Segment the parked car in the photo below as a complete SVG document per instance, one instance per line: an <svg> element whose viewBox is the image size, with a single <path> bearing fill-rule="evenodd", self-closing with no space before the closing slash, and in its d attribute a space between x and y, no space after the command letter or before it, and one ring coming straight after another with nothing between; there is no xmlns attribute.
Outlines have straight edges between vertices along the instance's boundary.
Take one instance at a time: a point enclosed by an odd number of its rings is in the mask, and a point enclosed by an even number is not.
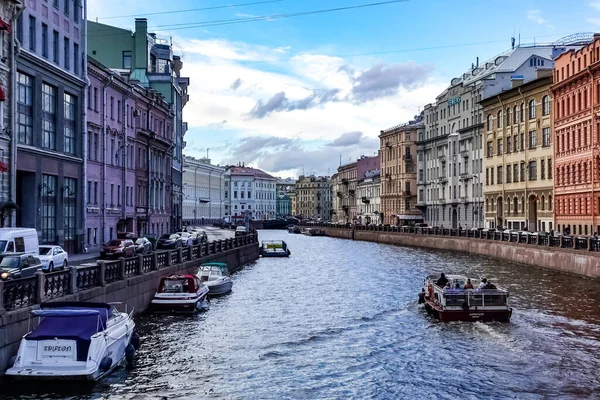
<svg viewBox="0 0 600 400"><path fill-rule="evenodd" d="M56 269L65 269L68 265L68 253L59 246L43 245L39 247L39 258L42 264L42 270L46 272L52 272Z"/></svg>
<svg viewBox="0 0 600 400"><path fill-rule="evenodd" d="M181 237L177 234L164 234L157 240L157 249L174 249L182 247L182 241Z"/></svg>
<svg viewBox="0 0 600 400"><path fill-rule="evenodd" d="M138 238L137 234L133 232L118 232L117 235L117 239L130 239L134 241Z"/></svg>
<svg viewBox="0 0 600 400"><path fill-rule="evenodd" d="M133 257L136 252L134 242L130 239L113 239L106 243L102 248L100 253L101 259L112 258L129 257Z"/></svg>
<svg viewBox="0 0 600 400"><path fill-rule="evenodd" d="M138 238L135 242L135 246L136 254L142 254L142 255L151 253L153 251L153 247L151 242L146 238L144 237L140 237L142 238Z"/></svg>
<svg viewBox="0 0 600 400"><path fill-rule="evenodd" d="M185 247L192 246L193 244L193 239L190 233L188 232L180 232L176 233L181 237L182 242L182 246Z"/></svg>
<svg viewBox="0 0 600 400"><path fill-rule="evenodd" d="M38 270L41 270L42 266L40 259L36 256L31 254L16 254L4 257L0 263L0 278L4 281L14 279L24 278L33 276Z"/></svg>
<svg viewBox="0 0 600 400"><path fill-rule="evenodd" d="M33 228L0 228L0 254L5 253L26 253L38 255L39 249L38 232Z"/></svg>
<svg viewBox="0 0 600 400"><path fill-rule="evenodd" d="M199 244L204 243L208 241L207 235L205 231L200 229L192 229L190 232L197 235L198 241L198 243L195 242L194 244Z"/></svg>
<svg viewBox="0 0 600 400"><path fill-rule="evenodd" d="M248 233L245 226L238 226L235 231L235 237L242 236Z"/></svg>

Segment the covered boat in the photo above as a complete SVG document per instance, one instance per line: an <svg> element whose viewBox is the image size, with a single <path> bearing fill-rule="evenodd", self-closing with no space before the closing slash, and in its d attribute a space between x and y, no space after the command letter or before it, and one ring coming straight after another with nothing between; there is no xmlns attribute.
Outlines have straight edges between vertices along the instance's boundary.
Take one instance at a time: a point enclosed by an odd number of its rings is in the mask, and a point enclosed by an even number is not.
<svg viewBox="0 0 600 400"><path fill-rule="evenodd" d="M9 363L10 367L5 374L17 380L42 379L98 380L110 372L126 358L128 362L132 362L136 350L139 346L139 336L134 332L135 324L130 314L116 310L112 304L75 302L43 303L41 309L31 311L32 316L38 323L37 327L23 337L17 355Z"/></svg>
<svg viewBox="0 0 600 400"><path fill-rule="evenodd" d="M151 308L156 311L194 312L202 307L209 291L207 287L203 285L197 276L190 274L177 274L168 276L162 277L157 291L151 303Z"/></svg>
<svg viewBox="0 0 600 400"><path fill-rule="evenodd" d="M322 229L316 228L306 228L303 232L305 235L310 236L326 236L326 232Z"/></svg>
<svg viewBox="0 0 600 400"><path fill-rule="evenodd" d="M260 253L262 257L290 257L291 253L287 246L285 242L281 240L273 240L271 241L263 241L261 244L261 248Z"/></svg>
<svg viewBox="0 0 600 400"><path fill-rule="evenodd" d="M198 274L203 285L207 286L209 296L223 295L231 291L233 283L230 277L228 266L225 263L213 262L201 264Z"/></svg>
<svg viewBox="0 0 600 400"><path fill-rule="evenodd" d="M302 232L301 228L295 225L291 225L293 226L288 226L288 233L299 234L303 233Z"/></svg>
<svg viewBox="0 0 600 400"><path fill-rule="evenodd" d="M479 288L479 280L459 275L447 275L440 281L441 277L437 279L431 276L425 278L425 286L419 296L419 303L424 303L427 312L442 321L488 321L509 322L513 310L508 305L509 292L505 289L499 288ZM473 288L464 288L469 280Z"/></svg>

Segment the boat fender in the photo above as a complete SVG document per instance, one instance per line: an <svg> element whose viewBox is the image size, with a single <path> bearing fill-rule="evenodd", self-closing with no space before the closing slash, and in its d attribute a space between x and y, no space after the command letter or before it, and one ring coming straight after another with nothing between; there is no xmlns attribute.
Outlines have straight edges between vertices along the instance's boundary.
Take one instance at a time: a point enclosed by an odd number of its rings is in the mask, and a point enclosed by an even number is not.
<svg viewBox="0 0 600 400"><path fill-rule="evenodd" d="M107 356L105 357L104 357L100 363L99 368L102 372L104 372L108 371L111 367L113 362L111 357Z"/></svg>
<svg viewBox="0 0 600 400"><path fill-rule="evenodd" d="M10 357L7 367L10 368L12 368L14 365L16 361L17 356L14 356Z"/></svg>
<svg viewBox="0 0 600 400"><path fill-rule="evenodd" d="M137 332L133 332L130 342L133 346L135 350L139 350L141 343L139 334Z"/></svg>
<svg viewBox="0 0 600 400"><path fill-rule="evenodd" d="M126 347L125 352L125 358L128 364L132 364L134 360L135 356L135 349L133 345L131 344L130 344Z"/></svg>

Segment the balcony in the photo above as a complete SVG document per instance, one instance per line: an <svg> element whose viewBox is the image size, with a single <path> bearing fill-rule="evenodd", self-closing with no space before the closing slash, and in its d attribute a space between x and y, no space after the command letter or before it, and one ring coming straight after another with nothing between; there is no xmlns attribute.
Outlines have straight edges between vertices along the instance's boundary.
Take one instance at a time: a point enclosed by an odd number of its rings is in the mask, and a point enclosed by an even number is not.
<svg viewBox="0 0 600 400"><path fill-rule="evenodd" d="M390 141L386 141L385 146L389 148L393 147L392 146L392 143Z"/></svg>
<svg viewBox="0 0 600 400"><path fill-rule="evenodd" d="M362 203L366 204L370 204L370 199L366 197L362 197Z"/></svg>
<svg viewBox="0 0 600 400"><path fill-rule="evenodd" d="M448 178L444 176L443 176L438 179L438 180L440 184L444 184L448 183Z"/></svg>
<svg viewBox="0 0 600 400"><path fill-rule="evenodd" d="M440 155L438 158L441 163L445 163L447 162L447 158L446 155Z"/></svg>
<svg viewBox="0 0 600 400"><path fill-rule="evenodd" d="M464 172L460 174L460 180L463 181L467 181L472 179L473 178L472 174L465 172Z"/></svg>
<svg viewBox="0 0 600 400"><path fill-rule="evenodd" d="M470 201L469 197L467 196L461 196L460 199L461 203L469 203Z"/></svg>
<svg viewBox="0 0 600 400"><path fill-rule="evenodd" d="M343 197L343 193L341 191L337 191L337 196L341 198Z"/></svg>
<svg viewBox="0 0 600 400"><path fill-rule="evenodd" d="M349 190L349 195L353 197L355 197L355 190Z"/></svg>
<svg viewBox="0 0 600 400"><path fill-rule="evenodd" d="M403 160L407 161L411 161L411 163L413 159L411 154L406 154L402 156Z"/></svg>
<svg viewBox="0 0 600 400"><path fill-rule="evenodd" d="M342 180L342 184L347 185L349 184L349 182L347 178L343 178Z"/></svg>
<svg viewBox="0 0 600 400"><path fill-rule="evenodd" d="M463 158L469 158L470 152L469 150L461 150L461 152L460 153Z"/></svg>
<svg viewBox="0 0 600 400"><path fill-rule="evenodd" d="M402 197L410 197L411 195L411 191L409 190L404 190L406 191L402 191L401 194Z"/></svg>
<svg viewBox="0 0 600 400"><path fill-rule="evenodd" d="M349 211L349 207L348 205L344 205L343 204L342 209L347 215Z"/></svg>

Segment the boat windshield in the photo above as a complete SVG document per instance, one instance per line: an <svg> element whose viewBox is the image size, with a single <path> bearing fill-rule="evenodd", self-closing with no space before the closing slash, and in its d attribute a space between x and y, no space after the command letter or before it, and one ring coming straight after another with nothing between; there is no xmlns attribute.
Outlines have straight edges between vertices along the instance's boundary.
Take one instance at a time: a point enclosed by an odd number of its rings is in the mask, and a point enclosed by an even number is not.
<svg viewBox="0 0 600 400"><path fill-rule="evenodd" d="M222 272L219 268L215 267L204 267L202 271L200 276L203 281L210 280L214 280L218 279L222 276Z"/></svg>
<svg viewBox="0 0 600 400"><path fill-rule="evenodd" d="M166 293L187 293L188 291L188 284L187 279L168 279L170 280L165 280L164 285L164 289L162 290Z"/></svg>

